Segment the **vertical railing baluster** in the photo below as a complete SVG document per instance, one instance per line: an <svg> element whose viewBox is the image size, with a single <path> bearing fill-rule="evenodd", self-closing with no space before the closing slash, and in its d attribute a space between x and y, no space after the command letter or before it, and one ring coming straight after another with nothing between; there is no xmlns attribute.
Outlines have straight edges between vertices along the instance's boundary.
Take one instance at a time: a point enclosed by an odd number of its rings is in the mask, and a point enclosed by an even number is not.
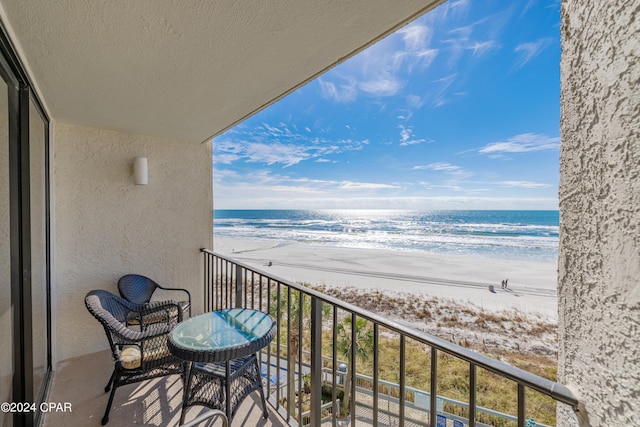
<svg viewBox="0 0 640 427"><path fill-rule="evenodd" d="M406 339L404 334L400 334L400 354L399 361L400 359L399 374L399 426L403 427L405 422L405 396L406 386L405 382L406 374Z"/></svg>
<svg viewBox="0 0 640 427"><path fill-rule="evenodd" d="M356 330L357 316L352 311L351 316L352 323L351 326L351 348L350 357L351 361L349 369L349 374L351 377L351 387L350 394L349 407L351 419L351 423L352 427L356 427L356 398L355 394L356 388L356 374L355 376L356 368L356 347L357 339Z"/></svg>
<svg viewBox="0 0 640 427"><path fill-rule="evenodd" d="M303 337L303 330L302 326L303 322L303 312L304 296L303 292L299 291L298 292L299 297L298 301L298 358L298 412L300 419L300 424L303 425L302 410L303 379L302 363Z"/></svg>
<svg viewBox="0 0 640 427"><path fill-rule="evenodd" d="M277 361L277 365L276 369L278 381L277 394L277 405L280 406L280 402L281 398L280 393L279 381L281 369L281 285L278 280L276 290L276 300L277 322Z"/></svg>
<svg viewBox="0 0 640 427"><path fill-rule="evenodd" d="M255 275L253 271L251 273L251 309L255 309Z"/></svg>
<svg viewBox="0 0 640 427"><path fill-rule="evenodd" d="M310 385L311 389L310 402L310 426L321 426L322 386L322 366L323 362L322 357L322 306L323 302L319 299L315 297L311 297L311 343L310 348L311 352Z"/></svg>
<svg viewBox="0 0 640 427"><path fill-rule="evenodd" d="M219 258L215 260L214 271L215 269L215 285L213 305L212 309L215 310L217 307L218 302L217 301L220 295L219 287L221 283L222 279L222 273L221 264L222 260Z"/></svg>
<svg viewBox="0 0 640 427"><path fill-rule="evenodd" d="M219 309L222 304L223 289L225 277L224 274L223 260L219 258L218 263L216 285L216 290L214 310Z"/></svg>
<svg viewBox="0 0 640 427"><path fill-rule="evenodd" d="M267 347L267 362L266 366L267 374L267 396L271 396L271 342ZM270 294L271 281L270 277L267 281L267 291L266 312L271 315ZM279 371L276 375L276 388L279 384ZM262 280L260 285L262 288ZM261 300L262 298L262 290L261 292Z"/></svg>
<svg viewBox="0 0 640 427"><path fill-rule="evenodd" d="M263 300L263 291L264 293L263 284L264 278L262 274L259 274L259 282L258 287L259 291L258 300L258 306L260 307L260 311L264 309Z"/></svg>
<svg viewBox="0 0 640 427"><path fill-rule="evenodd" d="M378 390L379 382L379 327L378 323L374 323L373 338L373 425L378 427L378 414L379 394Z"/></svg>
<svg viewBox="0 0 640 427"><path fill-rule="evenodd" d="M336 387L337 381L337 365L336 367L338 361L337 356L337 306L332 305L333 309L332 330L332 403L332 427L336 427L336 419L340 414L341 407L337 403L337 391ZM345 395L347 393L343 393L343 400Z"/></svg>
<svg viewBox="0 0 640 427"><path fill-rule="evenodd" d="M234 307L234 299L235 291L234 293L236 276L235 271L236 273L235 263L229 262L229 277L227 290L228 296L227 305L222 308L228 309Z"/></svg>
<svg viewBox="0 0 640 427"><path fill-rule="evenodd" d="M470 392L469 405L469 427L476 427L476 403L477 399L476 392L476 364L470 363L469 388Z"/></svg>
<svg viewBox="0 0 640 427"><path fill-rule="evenodd" d="M224 260L220 258L218 268L219 275L219 279L217 285L217 293L216 304L214 310L220 309L223 303L222 299L224 294L224 289L226 277L226 273L225 269L226 264Z"/></svg>
<svg viewBox="0 0 640 427"><path fill-rule="evenodd" d="M203 306L204 312L207 312L208 288L207 276L208 272L207 265L208 254L206 252L202 251L204 257L203 262L203 293L204 297Z"/></svg>
<svg viewBox="0 0 640 427"><path fill-rule="evenodd" d="M229 265L231 265L227 262L225 262L225 280L224 285L225 291L224 295L225 295L224 303L224 307L219 307L222 308L228 308L230 307L229 302L229 294L228 290L229 284L229 274L230 276L229 269Z"/></svg>
<svg viewBox="0 0 640 427"><path fill-rule="evenodd" d="M242 271L242 267L238 264L236 264L235 275L235 308L242 308L242 280L243 276Z"/></svg>
<svg viewBox="0 0 640 427"><path fill-rule="evenodd" d="M221 272L220 279L219 290L217 303L215 309L221 309L224 304L225 293L224 290L226 286L227 274L227 265L225 260L221 259L220 262L220 274Z"/></svg>
<svg viewBox="0 0 640 427"><path fill-rule="evenodd" d="M290 370L292 366L291 355L291 287L287 285L287 335L286 339L287 345L287 353L286 357L287 363L287 411L288 419L290 418L291 412L292 404L295 404L292 401L295 396L295 384L290 381L291 375Z"/></svg>
<svg viewBox="0 0 640 427"><path fill-rule="evenodd" d="M207 272L205 273L207 276L208 293L208 297L206 301L207 306L205 312L211 311L212 310L213 286L214 281L215 277L215 259L213 255L207 254Z"/></svg>
<svg viewBox="0 0 640 427"><path fill-rule="evenodd" d="M431 373L430 396L430 427L436 427L437 417L437 359L438 355L436 347L431 347Z"/></svg>
<svg viewBox="0 0 640 427"><path fill-rule="evenodd" d="M204 312L205 312L209 311L207 306L208 294L208 283L207 279L208 273L207 263L208 259L208 254L205 252L201 250L201 253L202 251L204 257L203 262L203 287L204 285L203 292L204 297L203 306Z"/></svg>
<svg viewBox="0 0 640 427"><path fill-rule="evenodd" d="M518 419L517 421L518 427L525 427L525 413L526 407L525 390L525 386L519 383L518 383L517 387L518 405L518 413L517 415Z"/></svg>
<svg viewBox="0 0 640 427"><path fill-rule="evenodd" d="M215 258L213 267L214 273L214 279L212 301L212 305L211 310L215 310L217 306L217 298L219 294L218 289L218 285L221 279L221 273L219 265L220 263L220 258Z"/></svg>

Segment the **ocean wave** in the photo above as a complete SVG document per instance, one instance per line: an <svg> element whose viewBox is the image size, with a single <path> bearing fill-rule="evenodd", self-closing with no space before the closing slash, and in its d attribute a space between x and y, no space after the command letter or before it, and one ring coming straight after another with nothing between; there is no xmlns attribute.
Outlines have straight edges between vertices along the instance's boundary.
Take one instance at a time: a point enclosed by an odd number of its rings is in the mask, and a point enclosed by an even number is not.
<svg viewBox="0 0 640 427"><path fill-rule="evenodd" d="M519 259L547 261L557 259L559 225L556 211L456 211L423 213L404 211L383 212L351 211L346 214L342 211L216 211L214 217L214 235L238 238L256 238L283 241L294 241L336 246L410 251L414 252L451 253Z"/></svg>

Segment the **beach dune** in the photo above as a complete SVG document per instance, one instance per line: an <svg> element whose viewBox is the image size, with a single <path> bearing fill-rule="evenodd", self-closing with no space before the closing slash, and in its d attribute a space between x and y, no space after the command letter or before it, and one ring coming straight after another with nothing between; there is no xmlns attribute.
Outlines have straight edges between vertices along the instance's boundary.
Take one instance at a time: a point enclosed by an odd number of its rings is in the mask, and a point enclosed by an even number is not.
<svg viewBox="0 0 640 427"><path fill-rule="evenodd" d="M378 291L384 294L403 297L419 296L445 298L487 310L497 311L515 309L531 315L541 316L551 321L557 321L557 262L537 262L414 252L325 246L297 242L251 239L237 239L216 236L213 243L215 251L258 268L280 278L312 285L323 285L329 287L353 287L367 291ZM508 278L508 289L503 289L500 282Z"/></svg>

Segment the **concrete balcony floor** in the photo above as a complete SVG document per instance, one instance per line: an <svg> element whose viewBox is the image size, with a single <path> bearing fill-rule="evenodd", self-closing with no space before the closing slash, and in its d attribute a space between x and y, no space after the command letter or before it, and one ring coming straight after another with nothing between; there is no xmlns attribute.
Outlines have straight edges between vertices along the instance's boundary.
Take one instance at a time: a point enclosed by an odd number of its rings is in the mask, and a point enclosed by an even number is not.
<svg viewBox="0 0 640 427"><path fill-rule="evenodd" d="M45 415L42 425L48 427L100 426L109 395L103 391L114 367L109 350L74 358L61 364L54 376L47 402L71 403L72 412L52 412ZM135 425L146 426L178 426L181 412L182 392L182 382L177 374L117 388L107 426L115 427ZM231 424L233 426L289 426L268 403L269 415L267 420L262 418L262 407L257 390L246 398L239 408ZM189 421L209 410L201 405L188 408L185 422ZM207 421L203 426L222 426L221 421Z"/></svg>

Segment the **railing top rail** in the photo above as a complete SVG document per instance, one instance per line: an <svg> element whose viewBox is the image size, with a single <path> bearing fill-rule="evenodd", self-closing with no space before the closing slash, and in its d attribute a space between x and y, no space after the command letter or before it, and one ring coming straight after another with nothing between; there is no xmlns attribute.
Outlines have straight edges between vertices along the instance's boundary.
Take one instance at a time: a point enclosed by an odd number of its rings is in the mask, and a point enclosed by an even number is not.
<svg viewBox="0 0 640 427"><path fill-rule="evenodd" d="M576 409L579 402L571 390L563 385L507 364L445 340L428 334L413 327L374 313L284 278L279 277L234 259L201 247L201 252L206 253L242 267L247 270L269 278L311 296L370 321L378 324L390 330L430 346L480 367L490 371L545 394Z"/></svg>

